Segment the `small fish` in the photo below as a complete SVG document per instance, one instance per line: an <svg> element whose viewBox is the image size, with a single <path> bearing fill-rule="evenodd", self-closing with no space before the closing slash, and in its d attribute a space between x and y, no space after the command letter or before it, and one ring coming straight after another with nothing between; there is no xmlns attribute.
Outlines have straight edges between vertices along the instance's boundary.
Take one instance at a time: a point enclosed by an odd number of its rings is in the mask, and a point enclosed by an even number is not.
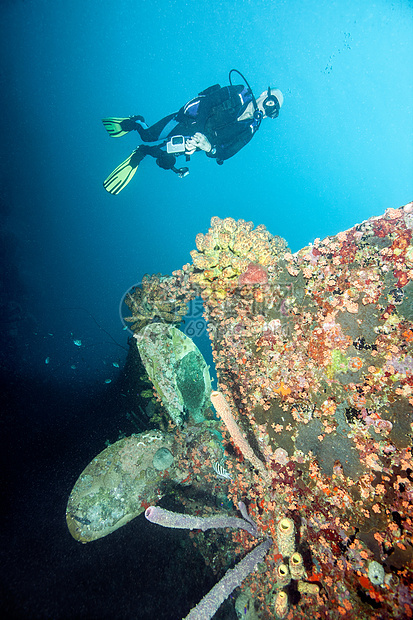
<svg viewBox="0 0 413 620"><path fill-rule="evenodd" d="M112 364L115 368L119 368L119 363L115 362L112 363Z"/></svg>
<svg viewBox="0 0 413 620"><path fill-rule="evenodd" d="M215 461L213 464L213 469L217 475L223 478L230 480L232 479L231 475L219 461Z"/></svg>
<svg viewBox="0 0 413 620"><path fill-rule="evenodd" d="M82 345L82 341L79 339L74 339L73 342L76 345L74 346L81 347Z"/></svg>
<svg viewBox="0 0 413 620"><path fill-rule="evenodd" d="M46 357L45 362L45 364L49 364L50 360L50 357Z"/></svg>
<svg viewBox="0 0 413 620"><path fill-rule="evenodd" d="M108 384L112 382L112 380L110 379L106 379L105 382L105 384Z"/></svg>
<svg viewBox="0 0 413 620"><path fill-rule="evenodd" d="M72 366L71 364L71 369L76 369L76 365L74 363Z"/></svg>

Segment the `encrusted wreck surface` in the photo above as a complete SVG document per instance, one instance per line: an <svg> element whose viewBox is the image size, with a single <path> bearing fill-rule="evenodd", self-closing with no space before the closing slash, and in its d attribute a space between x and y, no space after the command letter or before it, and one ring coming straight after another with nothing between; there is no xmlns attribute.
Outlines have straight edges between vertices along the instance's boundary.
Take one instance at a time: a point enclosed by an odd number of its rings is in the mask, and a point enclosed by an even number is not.
<svg viewBox="0 0 413 620"><path fill-rule="evenodd" d="M69 530L74 538L84 543L103 537L117 529L145 510L149 504L157 501L162 495L160 488L166 472L173 480L182 481L186 475L177 465L176 457L179 450L172 436L158 431L149 431L122 439L108 447L93 459L78 478L69 498L66 517Z"/></svg>
<svg viewBox="0 0 413 620"><path fill-rule="evenodd" d="M155 321L159 321L170 324L179 324L187 312L187 307L185 302L181 300L179 295L171 297L170 282L170 277L159 274L145 274L142 279L140 285L136 285L126 294L124 301L133 315L124 317L124 321L131 324L131 329L134 333L138 333L147 325Z"/></svg>
<svg viewBox="0 0 413 620"><path fill-rule="evenodd" d="M263 620L274 618L336 620L399 619L412 618L413 550L413 465L412 460L413 408L413 202L320 241L293 254L282 239L249 222L212 218L210 231L198 235L190 263L168 278L169 298L187 301L198 295L202 296L219 385L254 455L233 445L223 423L220 435L213 420L171 431L179 445L176 461L188 476L182 481L194 484L207 495L215 492L223 509L232 514L240 501L244 501L260 535L273 541L262 565L243 582L244 592L236 606L255 603L255 616ZM228 546L224 546L222 533L218 547L201 533L193 539L218 573L233 559L244 556L258 541L241 529L227 534ZM212 509L200 501L187 503L187 512L211 513ZM292 535L282 543L279 530L284 526Z"/></svg>
<svg viewBox="0 0 413 620"><path fill-rule="evenodd" d="M203 357L192 340L179 330L170 325L162 323L156 323L145 326L135 337L141 359L157 393L175 424L180 425L190 416L196 423L204 420L204 413L210 402L211 385L208 367Z"/></svg>
<svg viewBox="0 0 413 620"><path fill-rule="evenodd" d="M314 618L407 618L412 616L411 592L413 563L412 515L413 331L413 203L393 210L292 254L279 237L274 238L261 226L254 230L251 223L213 217L208 234L197 236L197 251L192 253L194 264L185 266L183 272L203 297L220 389L225 393L251 446L267 467L273 481L269 486L245 460L233 458L226 465L234 475L228 493L236 506L239 500L249 501L248 512L261 527L262 533L276 540L276 526L282 514L294 520L298 534L296 544L305 561L306 581L319 587L299 592L293 579L288 587L290 619L308 618L308 605L312 606ZM277 566L284 560L275 544L265 558L266 569L251 575L245 584L253 595L261 618L275 618L274 593L283 586L276 578ZM241 554L255 544L245 532L234 533ZM243 263L245 277L229 267ZM374 568L379 565L381 570L373 578Z"/></svg>
<svg viewBox="0 0 413 620"><path fill-rule="evenodd" d="M149 506L156 503L165 495L180 494L190 485L195 493L200 490L210 496L216 493L216 485L211 474L211 465L222 457L221 437L215 420L203 422L202 427L188 424L181 432L177 429L169 433L158 430L152 430L126 437L109 446L95 457L82 472L74 486L68 500L66 518L69 531L76 540L85 543L104 537L121 527L140 514ZM202 453L202 461L197 457Z"/></svg>

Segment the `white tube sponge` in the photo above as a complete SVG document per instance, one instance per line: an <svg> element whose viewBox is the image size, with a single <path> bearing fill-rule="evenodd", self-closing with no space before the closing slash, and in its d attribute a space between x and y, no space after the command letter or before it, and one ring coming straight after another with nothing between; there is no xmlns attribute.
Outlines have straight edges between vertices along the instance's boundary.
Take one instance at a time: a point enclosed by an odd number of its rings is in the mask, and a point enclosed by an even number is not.
<svg viewBox="0 0 413 620"><path fill-rule="evenodd" d="M223 602L242 582L250 573L254 571L258 563L262 561L274 541L268 538L251 551L232 569L228 570L224 576L188 615L184 620L210 620ZM218 515L210 517L197 517L169 511L156 506L151 506L146 509L145 516L151 522L167 527L183 529L200 529L204 531L211 528L222 527L232 527L244 529L254 536L258 535L256 524L248 515L244 502L239 502L239 508L244 519L222 515Z"/></svg>
<svg viewBox="0 0 413 620"><path fill-rule="evenodd" d="M246 577L255 570L258 563L262 562L272 543L271 539L267 539L257 547L248 553L233 569L229 569L224 576L203 598L196 607L191 610L184 620L210 620L224 601L232 592L235 588L239 586Z"/></svg>
<svg viewBox="0 0 413 620"><path fill-rule="evenodd" d="M198 529L203 531L213 528L223 528L230 527L245 530L254 536L258 536L257 529L253 522L238 518L225 515L218 515L206 517L201 517L169 511L158 506L149 506L145 512L145 517L151 522L165 527L181 529Z"/></svg>
<svg viewBox="0 0 413 620"><path fill-rule="evenodd" d="M271 484L271 478L263 463L255 454L245 438L233 416L230 408L223 394L217 391L213 391L210 396L211 401L220 417L226 426L236 447L240 450L244 457L249 460L253 467L259 470L260 474L267 484Z"/></svg>

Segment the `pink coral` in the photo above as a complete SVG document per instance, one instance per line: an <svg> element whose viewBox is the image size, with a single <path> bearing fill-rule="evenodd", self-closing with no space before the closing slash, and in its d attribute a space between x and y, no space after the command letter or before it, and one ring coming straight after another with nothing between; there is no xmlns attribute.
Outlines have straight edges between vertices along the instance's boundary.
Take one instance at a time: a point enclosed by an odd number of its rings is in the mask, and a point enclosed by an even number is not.
<svg viewBox="0 0 413 620"><path fill-rule="evenodd" d="M260 265L253 263L249 263L245 272L240 275L238 282L240 286L247 284L263 284L267 283L268 279L267 271Z"/></svg>

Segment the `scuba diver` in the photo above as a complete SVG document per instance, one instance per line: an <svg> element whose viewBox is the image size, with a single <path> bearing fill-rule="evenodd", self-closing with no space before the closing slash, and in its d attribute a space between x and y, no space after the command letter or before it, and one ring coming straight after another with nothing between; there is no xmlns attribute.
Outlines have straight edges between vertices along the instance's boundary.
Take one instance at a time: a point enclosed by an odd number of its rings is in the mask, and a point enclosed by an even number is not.
<svg viewBox="0 0 413 620"><path fill-rule="evenodd" d="M256 100L247 81L239 71L232 69L229 74L229 86L221 87L217 84L208 88L187 103L177 112L169 115L149 127L142 116L133 116L126 118L104 118L102 122L111 137L120 137L132 131L137 131L144 144L137 147L126 160L119 165L102 184L109 193L116 195L130 182L142 160L148 155L155 157L157 165L166 170L171 170L181 178L190 173L188 167L175 168L176 158L184 154L187 162L196 151L204 151L208 157L216 160L219 165L234 155L252 139L264 118L276 118L283 103L283 96L280 90L268 87ZM233 85L231 79L232 72L238 73L247 85Z"/></svg>

